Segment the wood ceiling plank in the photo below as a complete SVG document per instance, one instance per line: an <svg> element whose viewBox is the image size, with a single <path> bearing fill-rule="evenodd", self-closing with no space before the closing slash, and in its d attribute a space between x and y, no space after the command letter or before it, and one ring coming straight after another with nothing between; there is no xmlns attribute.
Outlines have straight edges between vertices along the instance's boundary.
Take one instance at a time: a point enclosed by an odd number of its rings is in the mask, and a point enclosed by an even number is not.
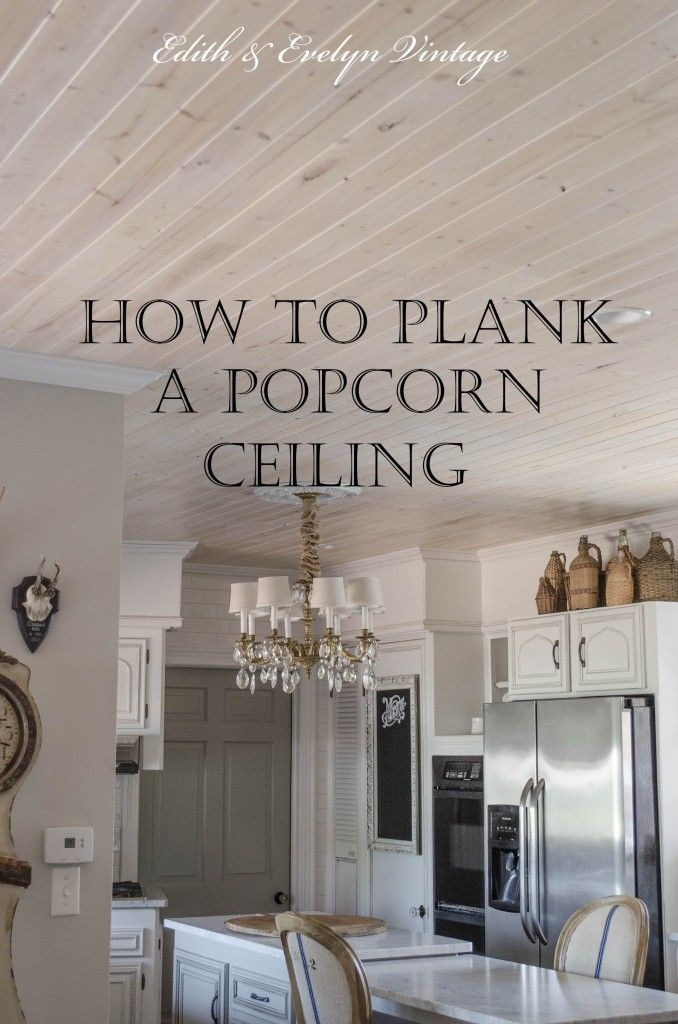
<svg viewBox="0 0 678 1024"><path fill-rule="evenodd" d="M20 57L0 81L0 107L3 111L3 163L34 124L47 116L60 97L68 90L83 64L96 59L108 42L109 37L142 0L109 0L104 6L97 0L64 0L53 8L21 52Z"/></svg>
<svg viewBox="0 0 678 1024"><path fill-rule="evenodd" d="M0 167L3 178L0 212L3 221L0 227L0 272L4 273L50 232L63 214L72 210L82 196L98 183L89 181L90 168L86 159L79 167L78 188L59 198L66 181L55 176L109 119L103 131L105 139L115 138L114 112L135 94L139 101L127 126L120 131L120 147L110 152L109 174L131 152L149 125L159 123L182 102L182 89L187 97L190 77L183 65L157 66L149 59L159 40L158 24L172 24L180 32L190 35L205 7L204 0L144 0L142 5L130 6L128 14L101 44L105 51L96 53L75 72L67 87L53 99L48 115L30 125L12 151L4 155ZM155 101L148 103L149 94Z"/></svg>

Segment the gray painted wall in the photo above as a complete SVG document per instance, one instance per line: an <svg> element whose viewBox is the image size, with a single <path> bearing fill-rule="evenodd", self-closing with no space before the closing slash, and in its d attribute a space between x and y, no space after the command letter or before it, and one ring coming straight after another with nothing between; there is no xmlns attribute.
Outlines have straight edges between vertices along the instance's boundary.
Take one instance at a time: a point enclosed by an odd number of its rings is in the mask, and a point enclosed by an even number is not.
<svg viewBox="0 0 678 1024"><path fill-rule="evenodd" d="M7 487L0 506L0 645L32 668L31 689L40 709L45 737L38 762L15 802L12 827L18 854L33 864L33 884L19 902L14 928L14 965L18 988L28 1024L105 1024L108 1018L108 964L114 783L116 649L117 645L122 501L122 399L117 396L0 380L0 484ZM51 869L42 862L42 831L49 825L89 824L94 827L94 862L81 868L81 915L57 918L50 917ZM11 587L36 569L42 552L61 563L61 608L41 649L32 656L24 646L10 604Z"/></svg>

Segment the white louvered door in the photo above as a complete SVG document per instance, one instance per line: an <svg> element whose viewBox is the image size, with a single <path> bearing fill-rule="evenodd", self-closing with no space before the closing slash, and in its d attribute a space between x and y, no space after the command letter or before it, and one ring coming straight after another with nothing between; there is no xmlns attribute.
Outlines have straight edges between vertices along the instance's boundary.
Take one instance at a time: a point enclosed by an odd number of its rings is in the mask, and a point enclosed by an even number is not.
<svg viewBox="0 0 678 1024"><path fill-rule="evenodd" d="M335 730L334 799L335 808L334 843L335 863L335 911L340 914L356 914L358 907L358 894L359 817L361 802L361 788L359 778L359 767L362 762L359 740L360 716L358 687L348 686L334 697Z"/></svg>

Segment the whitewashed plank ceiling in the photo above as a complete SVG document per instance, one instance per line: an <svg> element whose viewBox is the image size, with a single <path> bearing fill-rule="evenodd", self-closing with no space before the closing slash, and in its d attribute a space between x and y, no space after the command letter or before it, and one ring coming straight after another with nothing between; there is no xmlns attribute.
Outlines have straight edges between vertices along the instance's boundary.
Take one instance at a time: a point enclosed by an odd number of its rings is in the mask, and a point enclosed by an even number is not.
<svg viewBox="0 0 678 1024"><path fill-rule="evenodd" d="M465 485L448 490L430 486L417 469L413 489L385 469L383 486L323 516L328 561L422 545L467 550L540 534L665 510L678 501L677 348L678 11L674 0L417 0L411 4L358 0L227 2L193 0L56 0L50 10L35 0L7 6L0 46L0 346L180 372L199 415L153 414L163 383L128 400L126 423L126 536L132 539L198 539L200 559L288 564L297 540L295 516L265 505L245 490L215 488L203 475L203 454L216 441L326 441L326 479L348 471L344 442L381 442L402 458L406 442L416 442L418 455L438 442L464 442ZM346 392L332 400L335 416L313 415L313 405L287 417L268 412L254 395L243 399L242 415L226 416L225 367L316 369L338 367L351 377L367 366L393 368L395 378L414 367L434 368L452 390L452 368L474 368L485 378L481 393L492 410L500 407L497 368L508 368L533 389L533 367L543 368L542 414L515 400L512 415L450 414L451 398L434 414L367 415L354 407ZM319 47L334 47L350 33L359 47L383 47L408 32L452 48L460 42L509 51L509 58L460 88L456 66L380 63L355 69L338 89L328 66L265 63L253 75L229 64L154 64L151 57L166 31L218 40L242 23L247 38L284 40L293 29L309 33ZM552 314L554 297L599 298L654 310L653 318L635 327L609 328L618 345L560 346L543 331L533 345L432 345L434 311L409 345L395 346L393 297L446 298L447 337L473 331L488 297L495 300L508 330L521 337L519 298L533 298ZM236 346L200 342L193 323L172 344L112 347L113 333L100 330L101 345L82 347L84 297L98 298L97 315L112 316L116 299L127 297L133 312L147 299L170 298L188 312L187 298L252 299ZM286 346L288 314L272 302L290 296L358 300L369 313L368 331L354 346L332 346L309 323L307 344ZM394 386L382 378L365 391L375 406L393 399ZM423 404L431 389L421 380L407 392ZM351 328L341 312L333 323L338 334Z"/></svg>

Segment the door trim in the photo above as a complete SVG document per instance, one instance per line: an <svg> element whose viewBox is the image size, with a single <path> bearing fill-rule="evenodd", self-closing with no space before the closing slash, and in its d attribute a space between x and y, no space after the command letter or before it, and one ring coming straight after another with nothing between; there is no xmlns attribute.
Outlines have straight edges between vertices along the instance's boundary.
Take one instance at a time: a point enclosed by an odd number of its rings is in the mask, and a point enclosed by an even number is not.
<svg viewBox="0 0 678 1024"><path fill-rule="evenodd" d="M315 846L316 817L315 813L316 767L316 699L316 691L302 681L292 696L290 811L290 890L292 907L297 909L314 908L316 855ZM217 668L236 669L235 661L226 653L217 652L167 651L165 667Z"/></svg>

